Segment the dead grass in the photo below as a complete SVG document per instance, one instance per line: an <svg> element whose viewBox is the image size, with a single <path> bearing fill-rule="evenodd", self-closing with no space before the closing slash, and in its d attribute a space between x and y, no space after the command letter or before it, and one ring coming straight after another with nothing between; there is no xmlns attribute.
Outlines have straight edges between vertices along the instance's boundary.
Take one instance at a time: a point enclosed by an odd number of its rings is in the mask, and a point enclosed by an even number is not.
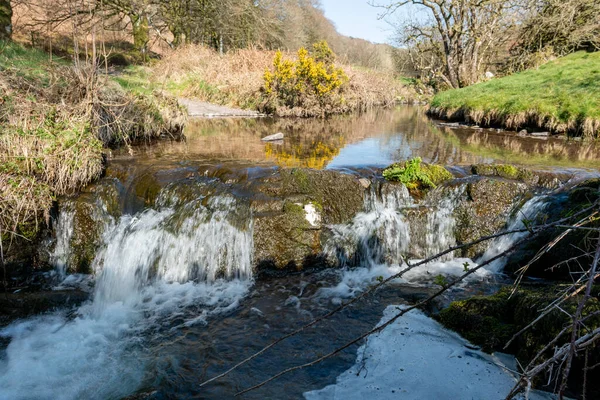
<svg viewBox="0 0 600 400"><path fill-rule="evenodd" d="M172 51L151 68L149 78L155 87L177 96L196 99L232 107L264 111L267 100L262 92L264 72L272 67L275 52L253 49L236 50L221 56L211 49L197 45L191 45L186 47ZM350 79L343 91L344 95L343 105L331 110L319 110L319 105L292 108L278 107L274 113L279 116L298 116L303 117L320 116L357 111L362 111L375 106L389 106L399 102L412 102L416 97L415 92L388 73L345 65L337 65L344 70ZM297 55L289 53L283 56L289 59L295 59Z"/></svg>
<svg viewBox="0 0 600 400"><path fill-rule="evenodd" d="M181 134L185 117L176 100L157 93L142 94L126 91L109 77L100 75L88 64L73 66L63 62L49 62L39 51L25 48L13 43L8 46L11 56L0 54L0 185L3 194L0 200L0 231L3 245L21 237L33 238L38 231L40 221L46 220L54 196L72 194L101 175L104 168L104 154L106 146L128 144L137 140L155 138L166 134L177 135Z"/></svg>

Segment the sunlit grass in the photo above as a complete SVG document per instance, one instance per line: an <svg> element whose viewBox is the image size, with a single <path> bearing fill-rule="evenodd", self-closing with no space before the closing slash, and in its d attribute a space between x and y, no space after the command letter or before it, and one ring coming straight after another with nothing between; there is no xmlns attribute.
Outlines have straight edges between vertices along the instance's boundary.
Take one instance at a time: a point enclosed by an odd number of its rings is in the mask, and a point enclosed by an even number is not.
<svg viewBox="0 0 600 400"><path fill-rule="evenodd" d="M600 123L600 52L592 53L578 52L543 65L537 69L529 70L460 89L442 92L436 95L431 103L432 108L442 110L448 114L459 112L483 121L490 119L506 123L511 128L516 128L535 120L539 126L559 131L597 130Z"/></svg>

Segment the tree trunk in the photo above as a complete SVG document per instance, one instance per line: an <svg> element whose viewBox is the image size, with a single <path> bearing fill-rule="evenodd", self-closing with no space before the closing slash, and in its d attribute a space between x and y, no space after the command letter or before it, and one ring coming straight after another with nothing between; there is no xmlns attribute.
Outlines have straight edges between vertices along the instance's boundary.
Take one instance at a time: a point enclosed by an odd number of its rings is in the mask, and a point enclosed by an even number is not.
<svg viewBox="0 0 600 400"><path fill-rule="evenodd" d="M132 29L134 45L134 49L141 54L144 60L147 60L148 44L150 39L149 22L148 17L144 14L139 15L134 15L130 16L132 23Z"/></svg>
<svg viewBox="0 0 600 400"><path fill-rule="evenodd" d="M0 40L10 40L12 33L12 10L10 0L0 0Z"/></svg>
<svg viewBox="0 0 600 400"><path fill-rule="evenodd" d="M446 70L448 79L452 86L452 88L459 88L460 86L459 78L457 70L458 69L457 63L452 54L446 54Z"/></svg>

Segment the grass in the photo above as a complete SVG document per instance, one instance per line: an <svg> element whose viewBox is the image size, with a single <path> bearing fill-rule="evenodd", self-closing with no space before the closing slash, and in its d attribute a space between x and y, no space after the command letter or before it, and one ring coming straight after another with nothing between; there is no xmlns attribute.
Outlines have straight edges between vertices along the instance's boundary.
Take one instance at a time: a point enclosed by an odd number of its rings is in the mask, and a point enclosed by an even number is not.
<svg viewBox="0 0 600 400"><path fill-rule="evenodd" d="M491 125L498 124L511 129L520 129L526 127L545 129L555 133L567 133L574 136L597 137L600 132L600 53L578 52L545 64L537 69L533 69L463 88L439 93L431 101L430 113L443 118L465 120L482 125Z"/></svg>
<svg viewBox="0 0 600 400"><path fill-rule="evenodd" d="M183 122L183 113L176 100L154 92L144 82L143 70L133 70L122 82L115 82L116 78L99 75L89 66L74 67L64 60L54 58L52 62L46 53L14 43L0 42L0 189L2 193L0 200L0 235L5 253L10 261L10 248L21 246L19 239L31 240L42 226L40 222L47 218L52 201L57 196L76 192L102 174L106 147L125 144L137 139L149 139L167 133L180 133Z"/></svg>

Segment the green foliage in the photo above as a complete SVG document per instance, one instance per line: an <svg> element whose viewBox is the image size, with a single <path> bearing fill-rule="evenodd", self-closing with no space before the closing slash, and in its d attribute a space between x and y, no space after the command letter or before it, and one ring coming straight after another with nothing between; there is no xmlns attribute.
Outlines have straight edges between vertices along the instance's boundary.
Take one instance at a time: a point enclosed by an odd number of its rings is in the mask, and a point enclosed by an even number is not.
<svg viewBox="0 0 600 400"><path fill-rule="evenodd" d="M440 183L453 177L451 173L447 171L443 166L423 164L420 157L416 157L404 163L394 164L384 169L383 176L387 181L401 182L410 190L434 188Z"/></svg>
<svg viewBox="0 0 600 400"><path fill-rule="evenodd" d="M446 277L440 274L441 275L437 275L434 279L434 282L435 284L440 286L445 287L448 285L448 282Z"/></svg>
<svg viewBox="0 0 600 400"><path fill-rule="evenodd" d="M438 93L431 101L432 110L443 111L448 117L468 115L475 122L500 123L510 128L518 128L529 124L558 132L565 132L595 136L600 128L600 52L592 53L578 52L548 63L534 70L529 70L467 87Z"/></svg>
<svg viewBox="0 0 600 400"><path fill-rule="evenodd" d="M319 61L315 58L311 57L305 47L298 50L298 61L285 60L280 50L276 53L273 63L273 71L267 69L264 74L263 92L269 97L275 109L280 105L291 108L298 107L310 108L315 107L321 108L324 114L328 113L326 109L337 106L343 103L342 88L348 81L348 77L341 68L336 68L331 61L333 54L324 41L317 45L318 52L316 56L323 61Z"/></svg>

